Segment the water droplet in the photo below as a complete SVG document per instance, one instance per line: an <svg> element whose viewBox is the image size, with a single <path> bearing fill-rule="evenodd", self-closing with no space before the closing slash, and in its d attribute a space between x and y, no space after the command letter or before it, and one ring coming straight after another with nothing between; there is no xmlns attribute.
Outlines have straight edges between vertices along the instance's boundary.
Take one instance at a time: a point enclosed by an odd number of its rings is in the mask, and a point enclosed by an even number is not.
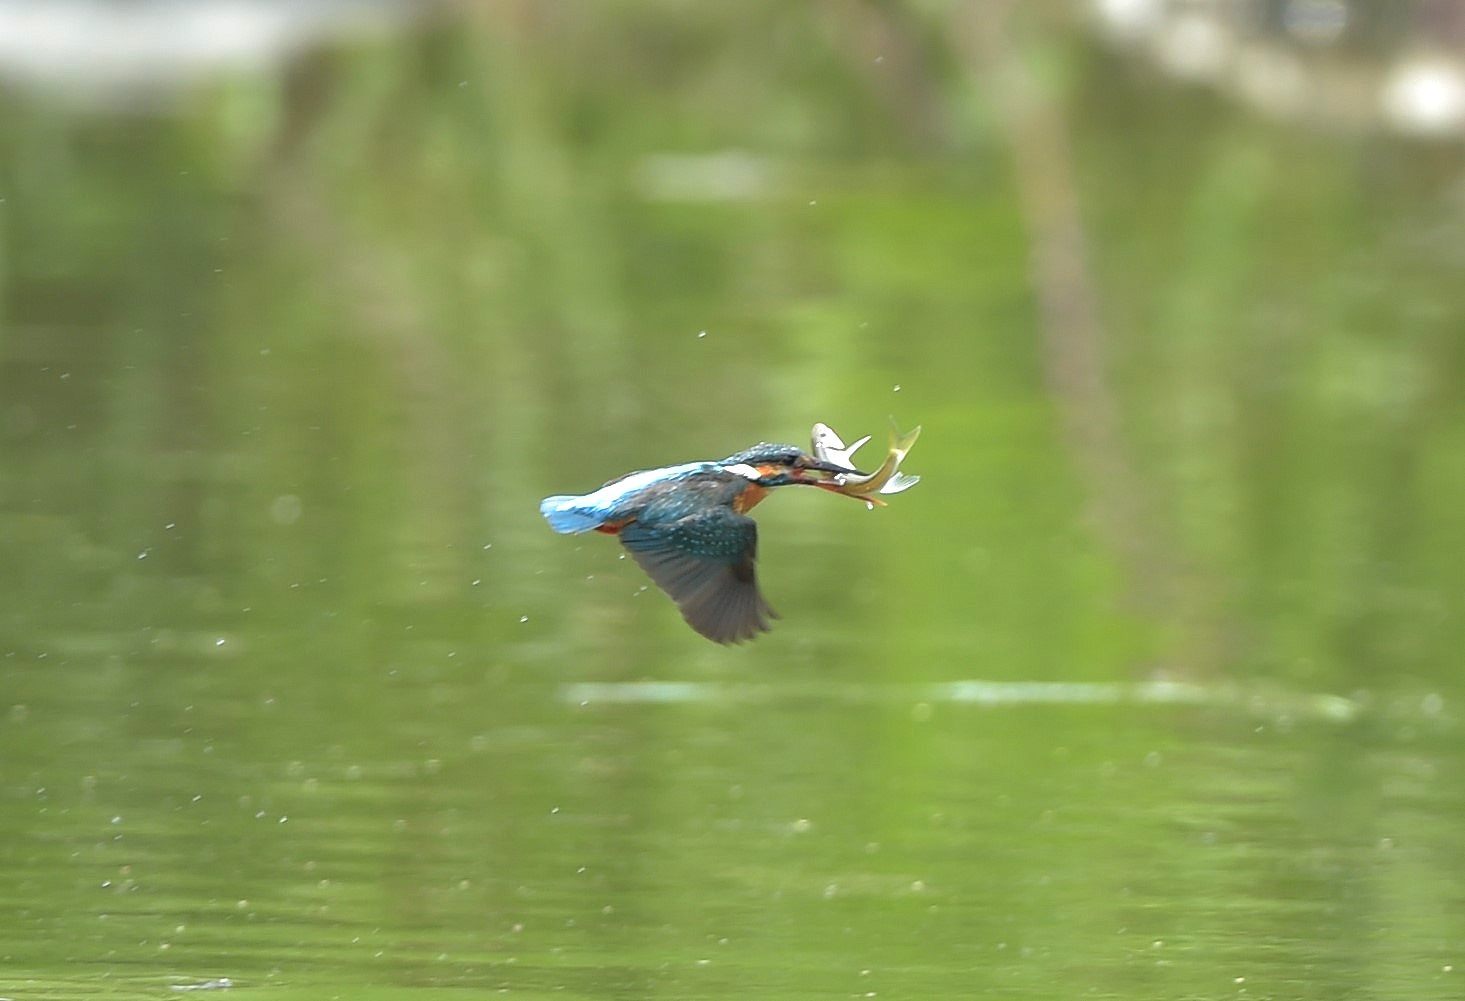
<svg viewBox="0 0 1465 1001"><path fill-rule="evenodd" d="M303 504L299 496L292 494L284 494L275 498L270 505L269 513L272 520L276 523L282 525L291 525L299 521L303 513Z"/></svg>

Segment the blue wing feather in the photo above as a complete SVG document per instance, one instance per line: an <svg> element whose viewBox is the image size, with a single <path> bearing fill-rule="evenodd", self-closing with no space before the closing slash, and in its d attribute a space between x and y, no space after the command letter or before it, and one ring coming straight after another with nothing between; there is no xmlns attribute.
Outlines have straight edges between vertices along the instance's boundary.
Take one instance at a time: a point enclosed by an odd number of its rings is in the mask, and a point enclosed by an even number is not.
<svg viewBox="0 0 1465 1001"><path fill-rule="evenodd" d="M623 545L654 582L676 602L686 621L699 633L719 643L740 642L770 628L769 620L778 617L757 589L755 575L756 523L726 507L721 507L661 523L654 520L632 522L619 533Z"/></svg>

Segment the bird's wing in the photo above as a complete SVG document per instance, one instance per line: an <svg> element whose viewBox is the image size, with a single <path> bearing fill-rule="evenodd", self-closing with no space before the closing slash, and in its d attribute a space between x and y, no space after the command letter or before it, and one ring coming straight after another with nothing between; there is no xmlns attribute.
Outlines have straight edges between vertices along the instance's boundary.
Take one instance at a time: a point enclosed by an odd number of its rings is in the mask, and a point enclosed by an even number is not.
<svg viewBox="0 0 1465 1001"><path fill-rule="evenodd" d="M663 522L643 519L627 524L619 534L622 543L651 579L677 603L686 621L699 633L719 643L741 642L771 628L768 620L778 617L758 591L755 578L757 523L723 505L709 510Z"/></svg>

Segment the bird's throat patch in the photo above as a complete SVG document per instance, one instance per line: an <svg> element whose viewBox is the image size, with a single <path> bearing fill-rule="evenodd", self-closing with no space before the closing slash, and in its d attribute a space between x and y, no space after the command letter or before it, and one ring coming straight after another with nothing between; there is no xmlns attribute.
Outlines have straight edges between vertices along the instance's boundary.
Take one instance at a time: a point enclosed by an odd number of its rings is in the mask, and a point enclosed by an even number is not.
<svg viewBox="0 0 1465 1001"><path fill-rule="evenodd" d="M734 511L740 514L746 513L760 502L769 492L766 488L751 483L734 498L732 505Z"/></svg>

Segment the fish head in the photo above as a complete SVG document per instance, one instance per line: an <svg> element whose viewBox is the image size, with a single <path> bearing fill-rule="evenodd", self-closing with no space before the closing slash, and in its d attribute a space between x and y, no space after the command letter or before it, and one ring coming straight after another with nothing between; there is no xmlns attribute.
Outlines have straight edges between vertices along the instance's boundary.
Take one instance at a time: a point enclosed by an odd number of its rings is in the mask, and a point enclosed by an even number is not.
<svg viewBox="0 0 1465 1001"><path fill-rule="evenodd" d="M821 422L813 426L811 437L812 453L821 460L842 467L845 472L857 472L853 459L854 453L871 439L868 434L847 447L836 432L828 425Z"/></svg>

